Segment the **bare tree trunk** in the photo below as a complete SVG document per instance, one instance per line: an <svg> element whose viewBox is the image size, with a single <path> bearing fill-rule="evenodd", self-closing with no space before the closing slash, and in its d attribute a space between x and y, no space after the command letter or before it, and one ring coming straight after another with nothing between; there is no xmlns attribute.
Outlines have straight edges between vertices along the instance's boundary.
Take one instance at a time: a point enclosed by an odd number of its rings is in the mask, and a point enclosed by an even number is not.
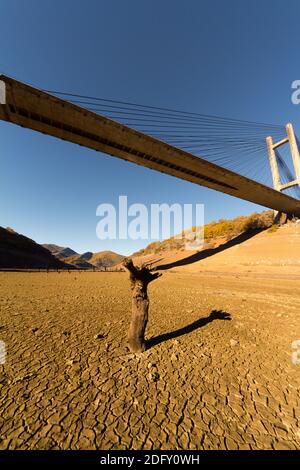
<svg viewBox="0 0 300 470"><path fill-rule="evenodd" d="M161 276L161 273L151 273L150 269L144 266L140 268L134 266L131 259L125 259L122 264L130 274L131 287L132 291L132 318L128 334L128 343L130 351L134 353L139 353L145 351L146 348L144 336L148 320L149 301L147 289L149 283Z"/></svg>

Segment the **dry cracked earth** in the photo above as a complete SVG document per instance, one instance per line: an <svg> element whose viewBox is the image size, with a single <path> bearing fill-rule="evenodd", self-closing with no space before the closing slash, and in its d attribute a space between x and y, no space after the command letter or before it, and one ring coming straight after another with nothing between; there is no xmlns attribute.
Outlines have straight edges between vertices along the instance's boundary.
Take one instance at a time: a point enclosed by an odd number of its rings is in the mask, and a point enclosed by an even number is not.
<svg viewBox="0 0 300 470"><path fill-rule="evenodd" d="M140 355L129 354L125 348L131 303L129 282L126 273L0 273L0 340L5 342L7 350L6 363L0 366L0 449L278 449L300 449L300 365L293 364L291 343L300 338L300 276L288 277L249 275L222 275L217 273L191 274L166 272L150 286L150 319L147 331L148 350Z"/></svg>

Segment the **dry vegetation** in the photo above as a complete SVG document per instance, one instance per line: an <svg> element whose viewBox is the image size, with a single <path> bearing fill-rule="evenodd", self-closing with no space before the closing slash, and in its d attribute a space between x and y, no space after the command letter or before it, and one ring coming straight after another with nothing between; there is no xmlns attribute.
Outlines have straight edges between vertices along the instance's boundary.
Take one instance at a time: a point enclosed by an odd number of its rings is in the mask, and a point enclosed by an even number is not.
<svg viewBox="0 0 300 470"><path fill-rule="evenodd" d="M243 233L267 229L272 226L274 219L274 215L273 211L265 211L261 213L254 213L248 216L240 216L230 220L221 219L205 225L204 230L205 243L208 244L222 237L222 242L230 240ZM166 251L174 251L183 250L186 239L184 236L179 239L171 236L169 239L150 243L147 247L133 254L133 256L142 256L154 253L157 254ZM196 231L196 227L192 227L192 231Z"/></svg>

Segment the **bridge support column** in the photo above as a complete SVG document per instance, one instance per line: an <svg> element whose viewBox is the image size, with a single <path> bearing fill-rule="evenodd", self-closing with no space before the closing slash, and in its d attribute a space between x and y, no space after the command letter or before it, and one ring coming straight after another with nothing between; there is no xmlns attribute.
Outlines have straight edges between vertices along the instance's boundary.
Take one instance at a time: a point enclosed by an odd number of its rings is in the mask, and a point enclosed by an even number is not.
<svg viewBox="0 0 300 470"><path fill-rule="evenodd" d="M300 160L299 151L295 135L292 124L288 123L286 126L287 136L288 136L291 152L293 163L296 178L295 183L296 185L297 183L300 188Z"/></svg>
<svg viewBox="0 0 300 470"><path fill-rule="evenodd" d="M288 123L286 126L287 137L276 143L273 143L273 139L270 135L266 139L267 146L269 159L273 182L274 189L282 193L284 190L294 186L300 186L300 157L297 142L293 128L292 124ZM285 184L282 184L279 171L275 149L287 143L289 143L292 158L294 169L295 176L295 180L289 182ZM274 211L274 222L281 225L286 223L287 219L292 217L294 214L285 214L280 212Z"/></svg>
<svg viewBox="0 0 300 470"><path fill-rule="evenodd" d="M282 225L286 224L289 219L289 216L286 214L282 212L274 211L274 224L282 226L280 225Z"/></svg>
<svg viewBox="0 0 300 470"><path fill-rule="evenodd" d="M266 138L266 139L268 151L269 159L271 170L273 181L273 185L276 190L280 191L281 184L279 171L275 152L274 147L273 140L271 136L270 136Z"/></svg>

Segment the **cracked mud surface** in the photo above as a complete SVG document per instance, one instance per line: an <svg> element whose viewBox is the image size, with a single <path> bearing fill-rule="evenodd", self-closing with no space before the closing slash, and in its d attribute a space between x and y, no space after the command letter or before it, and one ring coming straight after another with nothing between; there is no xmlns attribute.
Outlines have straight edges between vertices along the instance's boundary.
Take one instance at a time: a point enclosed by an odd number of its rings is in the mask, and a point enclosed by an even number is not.
<svg viewBox="0 0 300 470"><path fill-rule="evenodd" d="M5 365L0 365L0 449L272 449L300 449L300 367L291 362L291 343L300 337L300 277L289 278L237 275L166 273L150 286L150 319L147 330L148 350L140 355L129 355L125 347L131 304L129 281L125 273L0 273L0 339L7 345L7 359Z"/></svg>

